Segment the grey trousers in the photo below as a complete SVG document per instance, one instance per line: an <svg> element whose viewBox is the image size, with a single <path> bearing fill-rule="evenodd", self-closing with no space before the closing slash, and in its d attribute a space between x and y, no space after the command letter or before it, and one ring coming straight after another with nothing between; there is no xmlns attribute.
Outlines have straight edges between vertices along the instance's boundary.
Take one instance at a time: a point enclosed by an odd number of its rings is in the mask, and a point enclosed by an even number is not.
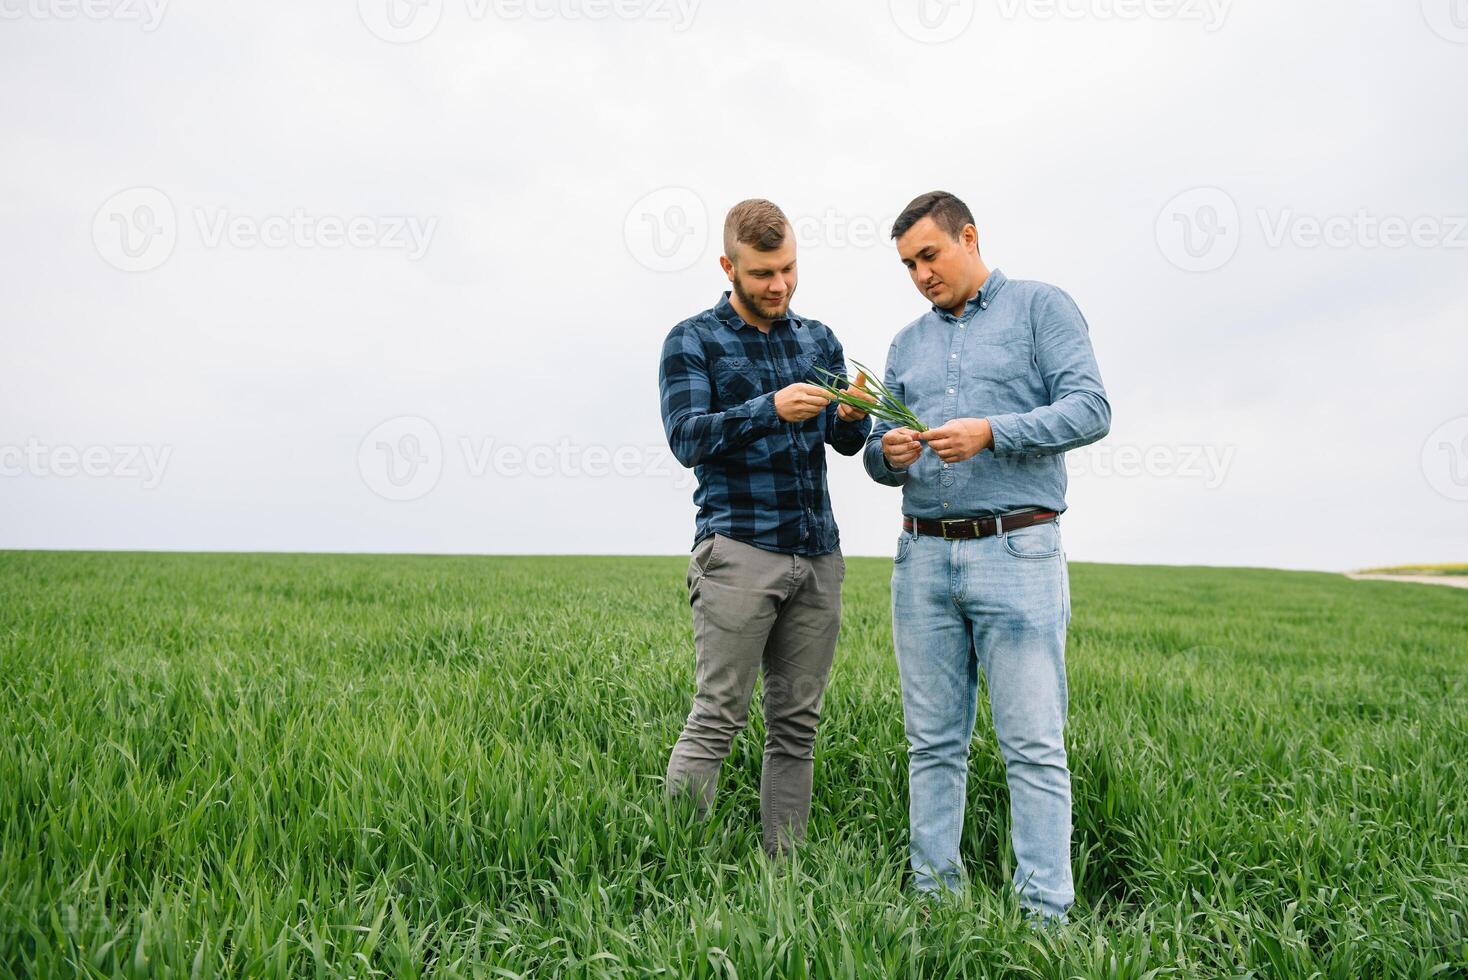
<svg viewBox="0 0 1468 980"><path fill-rule="evenodd" d="M720 767L738 733L745 727L756 676L763 672L766 736L761 779L761 811L764 851L775 857L805 837L812 791L813 751L822 702L839 632L841 591L845 568L840 550L816 557L794 556L767 551L718 534L701 540L691 556L687 577L696 648L696 694L683 730L671 754L666 779L668 794L689 793L704 816L714 801Z"/></svg>

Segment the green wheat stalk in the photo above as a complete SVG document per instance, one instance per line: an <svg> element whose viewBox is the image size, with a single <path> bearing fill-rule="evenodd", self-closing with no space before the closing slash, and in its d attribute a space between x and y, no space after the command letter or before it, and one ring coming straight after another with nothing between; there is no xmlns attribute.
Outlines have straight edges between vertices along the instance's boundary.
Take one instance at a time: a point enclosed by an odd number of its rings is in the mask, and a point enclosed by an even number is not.
<svg viewBox="0 0 1468 980"><path fill-rule="evenodd" d="M835 401L852 407L885 421L920 432L928 431L928 427L896 397L878 376L858 361L850 361L866 379L862 389L877 399L876 403L870 402L849 393L850 381L843 375L829 371L819 366L814 367L823 380L811 381Z"/></svg>

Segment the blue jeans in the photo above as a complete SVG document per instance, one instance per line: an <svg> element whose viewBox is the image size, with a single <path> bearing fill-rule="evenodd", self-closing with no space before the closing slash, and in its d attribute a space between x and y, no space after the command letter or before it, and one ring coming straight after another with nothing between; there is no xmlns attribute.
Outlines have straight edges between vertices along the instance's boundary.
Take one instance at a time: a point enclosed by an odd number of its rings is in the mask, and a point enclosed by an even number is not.
<svg viewBox="0 0 1468 980"><path fill-rule="evenodd" d="M1075 898L1070 864L1071 790L1063 733L1068 708L1064 650L1070 608L1067 568L1057 521L979 539L953 540L904 532L899 540L892 578L892 618L909 751L911 859L916 889L957 888L962 878L959 847L964 814L968 751L975 723L979 667L985 673L995 731L1010 792L1013 849L1017 860L1013 884L1023 908L1044 916L1062 916Z"/></svg>

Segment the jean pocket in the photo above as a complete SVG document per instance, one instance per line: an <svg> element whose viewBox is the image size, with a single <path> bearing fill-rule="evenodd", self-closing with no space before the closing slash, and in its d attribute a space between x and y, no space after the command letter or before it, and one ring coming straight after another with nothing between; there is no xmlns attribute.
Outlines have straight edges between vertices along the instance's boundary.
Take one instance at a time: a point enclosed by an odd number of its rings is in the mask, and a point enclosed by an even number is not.
<svg viewBox="0 0 1468 980"><path fill-rule="evenodd" d="M1058 527L1054 521L1042 523L1011 531L1005 531L1002 536L1006 551L1014 558L1043 560L1057 558L1061 552L1061 544Z"/></svg>
<svg viewBox="0 0 1468 980"><path fill-rule="evenodd" d="M905 530L900 535L897 544L894 560L894 564L900 563L906 560L909 555L914 539L914 534Z"/></svg>

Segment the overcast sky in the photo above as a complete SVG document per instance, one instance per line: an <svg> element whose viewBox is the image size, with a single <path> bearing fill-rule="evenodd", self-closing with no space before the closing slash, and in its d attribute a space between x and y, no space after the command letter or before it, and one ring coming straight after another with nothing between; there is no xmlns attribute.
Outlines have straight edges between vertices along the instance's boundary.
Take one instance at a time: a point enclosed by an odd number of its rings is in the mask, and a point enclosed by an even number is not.
<svg viewBox="0 0 1468 980"><path fill-rule="evenodd" d="M886 236L892 217L917 193L942 187L971 204L990 267L1066 288L1085 314L1114 412L1111 435L1072 456L1065 546L1072 560L1345 569L1383 563L1468 560L1468 10L1466 0L878 0L796 3L767 0L351 0L233 4L152 0L0 0L0 332L0 548L469 552L686 553L693 535L692 479L667 453L658 412L657 359L667 330L720 297L719 231L726 208L746 196L770 197L796 221L801 279L794 309L830 324L852 358L880 365L893 334L925 309ZM831 491L847 554L890 555L898 534L899 491L870 482L856 459L832 458Z"/></svg>

